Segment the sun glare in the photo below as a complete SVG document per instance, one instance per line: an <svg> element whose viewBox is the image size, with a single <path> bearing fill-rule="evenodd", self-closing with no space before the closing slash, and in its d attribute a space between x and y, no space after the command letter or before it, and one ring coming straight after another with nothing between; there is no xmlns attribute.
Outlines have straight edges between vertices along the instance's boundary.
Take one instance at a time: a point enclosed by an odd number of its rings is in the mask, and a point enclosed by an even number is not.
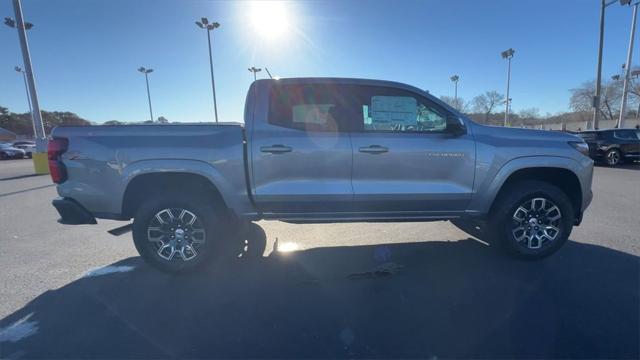
<svg viewBox="0 0 640 360"><path fill-rule="evenodd" d="M254 1L251 5L251 14L250 12L252 26L257 34L267 39L274 39L285 35L289 28L289 20L285 2L281 1Z"/></svg>

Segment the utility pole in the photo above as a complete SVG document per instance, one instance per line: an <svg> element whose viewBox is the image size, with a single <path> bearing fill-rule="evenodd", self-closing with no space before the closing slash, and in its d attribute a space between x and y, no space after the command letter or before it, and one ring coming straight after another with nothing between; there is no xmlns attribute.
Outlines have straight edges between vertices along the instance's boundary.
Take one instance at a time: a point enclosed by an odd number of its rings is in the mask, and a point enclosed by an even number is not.
<svg viewBox="0 0 640 360"><path fill-rule="evenodd" d="M598 54L596 76L595 93L592 102L593 110L592 129L599 129L600 104L601 92L602 57L604 41L605 15L605 9L617 1L615 0L605 1L607 0L601 0L600 16L599 39ZM629 5L632 0L619 0L620 5Z"/></svg>
<svg viewBox="0 0 640 360"><path fill-rule="evenodd" d="M217 22L209 23L209 21L205 16L199 21L194 22L198 27L207 31L207 37L209 57L210 67L211 82L213 97L215 122L218 123L218 119L217 106L215 86L214 73L213 63L212 56L212 52L211 37L210 32L221 25Z"/></svg>
<svg viewBox="0 0 640 360"><path fill-rule="evenodd" d="M24 81L25 89L27 97L29 109L29 112L31 117L34 133L34 138L37 138L37 133L35 125L35 123L33 120L33 112L30 98L27 80L27 78L24 70L18 66L15 66L14 68L16 72L20 72L22 76Z"/></svg>
<svg viewBox="0 0 640 360"><path fill-rule="evenodd" d="M257 72L259 72L263 69L260 68L252 67L247 69L249 70L248 71L253 73L254 79L255 82L257 79Z"/></svg>
<svg viewBox="0 0 640 360"><path fill-rule="evenodd" d="M504 126L506 127L508 123L510 105L511 101L509 93L510 93L510 82L511 64L511 60L514 56L515 50L511 48L500 53L503 58L508 60L508 67L506 97L506 106L505 111Z"/></svg>
<svg viewBox="0 0 640 360"><path fill-rule="evenodd" d="M638 3L633 5L633 12L631 30L629 42L627 58L624 77L623 90L620 113L618 121L617 128L623 128L626 115L627 97L629 88L629 84L631 75L631 63L632 59L634 38L636 25L636 21L638 9Z"/></svg>
<svg viewBox="0 0 640 360"><path fill-rule="evenodd" d="M150 95L150 91L148 78L148 74L154 71L153 69L149 68L149 69L142 67L138 68L139 69L137 70L145 75L147 93L148 97L148 102L151 122L155 121L153 115L152 110L152 105Z"/></svg>
<svg viewBox="0 0 640 360"><path fill-rule="evenodd" d="M26 30L31 28L33 25L24 21L21 4L20 0L12 0L13 4L15 16L15 21L10 18L5 18L5 25L16 28L18 33L24 65L24 68L28 86L30 99L32 106L32 116L36 138L36 152L33 156L34 168L36 173L41 174L48 173L48 163L46 151L47 143L37 93L34 75L30 55Z"/></svg>

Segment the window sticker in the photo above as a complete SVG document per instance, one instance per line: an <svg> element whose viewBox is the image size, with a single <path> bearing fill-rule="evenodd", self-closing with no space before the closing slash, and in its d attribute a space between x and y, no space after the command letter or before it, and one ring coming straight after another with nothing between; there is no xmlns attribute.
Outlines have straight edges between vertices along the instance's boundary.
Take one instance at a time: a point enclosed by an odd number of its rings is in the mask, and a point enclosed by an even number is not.
<svg viewBox="0 0 640 360"><path fill-rule="evenodd" d="M389 129L398 126L413 126L417 125L417 100L412 97L388 96L373 96L371 99L371 108L369 114L372 127L379 129Z"/></svg>

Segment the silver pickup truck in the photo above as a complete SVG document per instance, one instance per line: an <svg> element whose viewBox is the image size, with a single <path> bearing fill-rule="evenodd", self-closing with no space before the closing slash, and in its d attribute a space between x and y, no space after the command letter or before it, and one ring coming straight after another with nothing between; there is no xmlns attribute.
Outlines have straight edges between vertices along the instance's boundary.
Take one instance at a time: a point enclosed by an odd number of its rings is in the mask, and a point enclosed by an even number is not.
<svg viewBox="0 0 640 360"><path fill-rule="evenodd" d="M593 164L583 139L564 133L478 125L427 92L402 83L371 80L328 78L298 78L254 81L247 94L243 124L106 126L55 128L49 146L50 171L60 197L52 201L64 224L90 224L102 219L133 220L133 237L137 250L147 262L165 271L180 272L194 269L220 253L246 221L274 219L298 223L361 221L422 221L449 220L468 232L481 228L483 237L519 258L536 259L552 254L565 243L574 225L578 225L591 199Z"/></svg>

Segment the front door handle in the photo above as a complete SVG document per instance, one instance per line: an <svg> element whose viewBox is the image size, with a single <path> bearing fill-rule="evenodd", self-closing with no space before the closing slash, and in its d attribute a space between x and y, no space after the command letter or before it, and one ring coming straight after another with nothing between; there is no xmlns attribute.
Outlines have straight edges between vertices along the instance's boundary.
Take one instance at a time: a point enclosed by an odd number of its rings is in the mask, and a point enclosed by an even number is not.
<svg viewBox="0 0 640 360"><path fill-rule="evenodd" d="M388 152L389 150L388 148L383 146L377 145L371 145L367 147L361 147L359 148L359 152L373 154L380 154Z"/></svg>
<svg viewBox="0 0 640 360"><path fill-rule="evenodd" d="M288 146L282 145L274 145L270 146L264 146L260 147L260 151L263 152L277 154L291 152L292 148Z"/></svg>

